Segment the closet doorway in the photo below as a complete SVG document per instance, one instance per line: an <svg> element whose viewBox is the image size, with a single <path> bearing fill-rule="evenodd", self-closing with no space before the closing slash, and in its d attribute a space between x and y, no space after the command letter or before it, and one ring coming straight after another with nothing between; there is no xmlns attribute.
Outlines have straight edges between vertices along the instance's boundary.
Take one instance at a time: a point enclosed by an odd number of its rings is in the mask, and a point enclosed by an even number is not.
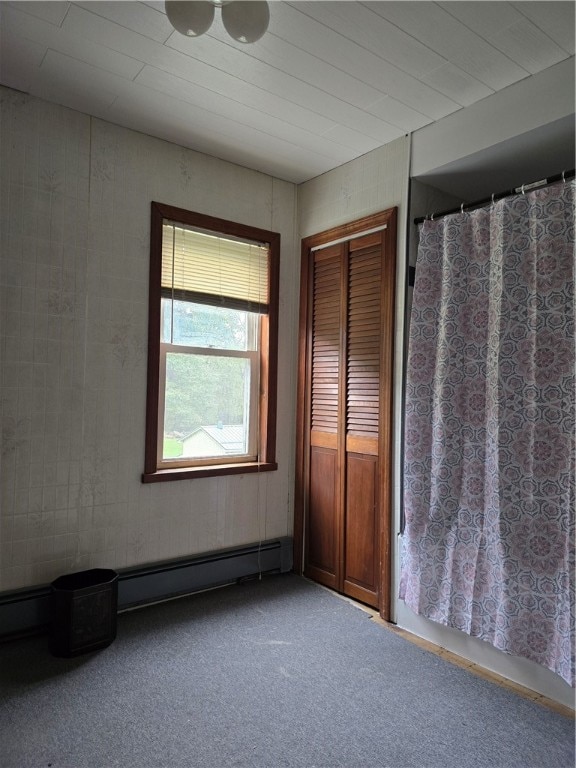
<svg viewBox="0 0 576 768"><path fill-rule="evenodd" d="M378 609L383 619L390 619L391 443L394 298L397 209L393 208L302 240L300 312L294 560L295 570L326 586Z"/></svg>

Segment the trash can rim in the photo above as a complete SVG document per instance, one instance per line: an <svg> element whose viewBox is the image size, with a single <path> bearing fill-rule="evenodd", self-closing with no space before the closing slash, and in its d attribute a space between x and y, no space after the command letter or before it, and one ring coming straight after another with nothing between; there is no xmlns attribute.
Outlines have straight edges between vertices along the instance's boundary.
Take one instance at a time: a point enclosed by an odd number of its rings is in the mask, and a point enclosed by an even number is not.
<svg viewBox="0 0 576 768"><path fill-rule="evenodd" d="M63 575L55 579L51 585L52 589L60 591L75 591L113 583L118 577L118 573L112 569L95 568Z"/></svg>

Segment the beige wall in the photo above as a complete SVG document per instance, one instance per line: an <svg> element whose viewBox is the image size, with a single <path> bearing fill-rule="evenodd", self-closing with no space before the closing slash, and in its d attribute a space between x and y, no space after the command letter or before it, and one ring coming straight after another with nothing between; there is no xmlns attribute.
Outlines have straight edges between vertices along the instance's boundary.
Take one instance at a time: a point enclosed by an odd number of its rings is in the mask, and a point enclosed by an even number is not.
<svg viewBox="0 0 576 768"><path fill-rule="evenodd" d="M405 136L311 180L298 187L298 201L300 237L305 237L333 227L394 206L399 206L399 243L403 242L402 216L406 214L405 207L408 183L410 147L409 137Z"/></svg>
<svg viewBox="0 0 576 768"><path fill-rule="evenodd" d="M295 257L296 193L291 184L2 88L0 92L2 154L0 158L1 207L0 347L2 452L0 456L0 591L46 583L63 572L97 566L118 568L208 551L292 533L293 448L298 261ZM150 201L158 201L282 233L280 296L278 454L279 470L263 474L143 485L139 479L143 470L145 420Z"/></svg>
<svg viewBox="0 0 576 768"><path fill-rule="evenodd" d="M400 523L401 421L405 299L406 283L406 232L407 228L410 137L406 136L398 139L355 160L299 186L298 191L298 203L300 236L305 237L392 207L398 206L395 335L394 390L393 476L394 480L393 497L393 536L397 535ZM397 594L396 565L393 561L392 595ZM396 613L396 602L393 598L391 607L393 620Z"/></svg>

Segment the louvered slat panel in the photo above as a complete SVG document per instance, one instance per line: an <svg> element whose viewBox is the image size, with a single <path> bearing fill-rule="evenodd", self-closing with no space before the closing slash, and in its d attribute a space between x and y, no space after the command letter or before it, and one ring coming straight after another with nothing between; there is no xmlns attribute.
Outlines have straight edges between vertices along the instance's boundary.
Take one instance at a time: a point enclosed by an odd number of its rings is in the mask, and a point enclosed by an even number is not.
<svg viewBox="0 0 576 768"><path fill-rule="evenodd" d="M338 390L340 367L340 259L336 256L332 258L319 258L315 260L313 276L312 355L311 388L311 431L336 434L338 425Z"/></svg>
<svg viewBox="0 0 576 768"><path fill-rule="evenodd" d="M347 395L346 430L348 435L377 438L379 426L380 350L381 318L380 305L381 283L381 269L380 246L375 247L352 253L349 262L349 290L347 314L348 334L347 357Z"/></svg>

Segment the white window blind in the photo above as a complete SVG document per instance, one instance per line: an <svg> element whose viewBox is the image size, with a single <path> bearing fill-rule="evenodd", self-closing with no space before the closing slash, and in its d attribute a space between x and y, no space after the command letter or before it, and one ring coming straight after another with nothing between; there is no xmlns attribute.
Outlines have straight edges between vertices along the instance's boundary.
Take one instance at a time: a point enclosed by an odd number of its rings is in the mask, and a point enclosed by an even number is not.
<svg viewBox="0 0 576 768"><path fill-rule="evenodd" d="M163 225L161 286L163 296L169 298L223 306L255 312L267 313L269 304L268 255L268 245L231 239L186 228L164 219Z"/></svg>

